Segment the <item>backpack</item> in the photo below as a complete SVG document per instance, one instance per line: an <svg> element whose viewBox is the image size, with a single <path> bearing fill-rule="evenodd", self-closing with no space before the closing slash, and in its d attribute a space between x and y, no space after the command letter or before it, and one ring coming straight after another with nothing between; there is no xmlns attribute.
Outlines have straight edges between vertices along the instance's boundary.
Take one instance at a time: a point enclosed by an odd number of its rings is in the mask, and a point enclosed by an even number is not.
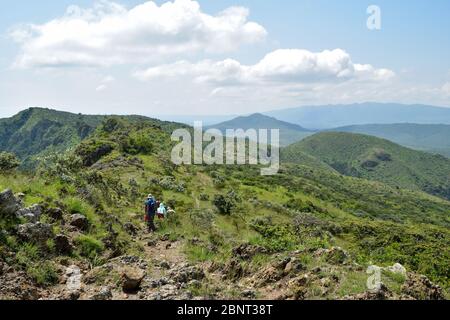
<svg viewBox="0 0 450 320"><path fill-rule="evenodd" d="M145 213L150 213L154 214L156 210L155 206L156 204L155 200L153 199L148 199L145 204L146 204L146 210L147 212Z"/></svg>

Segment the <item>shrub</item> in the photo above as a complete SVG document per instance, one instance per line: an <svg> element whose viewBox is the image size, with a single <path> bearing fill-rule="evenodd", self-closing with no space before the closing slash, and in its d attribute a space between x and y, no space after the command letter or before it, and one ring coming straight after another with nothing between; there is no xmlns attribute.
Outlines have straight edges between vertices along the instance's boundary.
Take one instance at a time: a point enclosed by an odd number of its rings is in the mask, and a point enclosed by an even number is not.
<svg viewBox="0 0 450 320"><path fill-rule="evenodd" d="M29 266L27 269L27 273L37 284L42 285L50 285L55 284L58 280L58 275L54 267L50 262L46 261L47 262L44 262Z"/></svg>
<svg viewBox="0 0 450 320"><path fill-rule="evenodd" d="M153 149L153 145L152 140L148 134L144 132L133 133L121 142L121 146L123 151L129 154L135 155L140 154L150 154Z"/></svg>
<svg viewBox="0 0 450 320"><path fill-rule="evenodd" d="M76 238L75 243L76 242L80 250L80 254L83 256L93 259L104 250L104 246L102 242L99 240L91 236L87 235L80 235L80 236Z"/></svg>
<svg viewBox="0 0 450 320"><path fill-rule="evenodd" d="M226 194L225 195L221 194L215 196L213 202L213 203L217 208L221 214L230 215L235 208L236 208L237 204L241 202L241 200L239 196L235 191L231 190Z"/></svg>
<svg viewBox="0 0 450 320"><path fill-rule="evenodd" d="M20 161L14 154L6 152L1 152L0 155L0 171L5 172L6 172L10 171L16 168L20 165Z"/></svg>

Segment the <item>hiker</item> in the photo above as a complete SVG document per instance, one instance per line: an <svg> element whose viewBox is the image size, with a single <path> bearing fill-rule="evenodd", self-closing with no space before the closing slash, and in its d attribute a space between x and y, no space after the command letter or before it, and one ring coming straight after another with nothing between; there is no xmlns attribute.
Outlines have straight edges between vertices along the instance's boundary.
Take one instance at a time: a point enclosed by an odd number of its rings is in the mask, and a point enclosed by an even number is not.
<svg viewBox="0 0 450 320"><path fill-rule="evenodd" d="M148 232L156 231L156 226L155 228L154 220L156 212L156 201L153 196L149 194L146 201L145 202L145 209L146 219L148 227Z"/></svg>
<svg viewBox="0 0 450 320"><path fill-rule="evenodd" d="M160 205L157 210L158 217L161 219L164 219L166 217L167 211L166 207L165 207L164 203L161 202Z"/></svg>

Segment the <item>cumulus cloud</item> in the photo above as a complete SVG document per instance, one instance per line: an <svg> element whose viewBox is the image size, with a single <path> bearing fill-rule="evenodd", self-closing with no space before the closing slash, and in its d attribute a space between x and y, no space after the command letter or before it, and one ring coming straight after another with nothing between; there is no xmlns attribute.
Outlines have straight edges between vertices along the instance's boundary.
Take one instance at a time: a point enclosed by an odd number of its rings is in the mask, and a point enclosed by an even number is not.
<svg viewBox="0 0 450 320"><path fill-rule="evenodd" d="M21 52L15 63L15 67L50 67L73 66L107 66L116 64L154 61L166 56L199 53L222 53L232 51L245 44L253 44L266 38L266 30L260 25L254 22L248 21L249 11L242 7L231 7L215 15L203 13L198 2L190 0L175 0L158 6L155 2L149 1L129 9L119 4L103 0L95 4L92 8L84 9L77 6L69 7L64 16L42 24L33 24L18 26L11 30L10 37L21 45Z"/></svg>
<svg viewBox="0 0 450 320"><path fill-rule="evenodd" d="M174 78L187 76L199 83L209 83L222 86L235 85L293 84L310 83L336 83L353 80L364 81L387 81L396 75L393 71L386 69L378 69L368 64L357 64L353 63L349 54L342 49L328 50L316 53L305 50L295 49L281 49L270 53L257 63L253 65L243 65L232 58L217 62L207 60L196 63L191 63L187 61L181 61L171 64L162 65L135 72L134 76L141 80L146 80L166 78Z"/></svg>
<svg viewBox="0 0 450 320"><path fill-rule="evenodd" d="M441 89L444 94L448 96L450 96L450 82L448 82L444 84Z"/></svg>

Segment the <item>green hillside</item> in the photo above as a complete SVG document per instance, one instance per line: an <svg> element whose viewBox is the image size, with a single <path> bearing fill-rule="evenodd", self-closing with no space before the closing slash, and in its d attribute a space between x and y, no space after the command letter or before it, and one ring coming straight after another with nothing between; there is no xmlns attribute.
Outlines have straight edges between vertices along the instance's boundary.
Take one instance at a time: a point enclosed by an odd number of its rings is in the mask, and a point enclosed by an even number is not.
<svg viewBox="0 0 450 320"><path fill-rule="evenodd" d="M252 114L254 115L240 117L208 127L220 130L224 133L228 129L242 129L246 130L251 129L280 129L280 145L285 146L301 140L310 135L313 134L313 131L308 130L298 125L278 120L274 118L260 114Z"/></svg>
<svg viewBox="0 0 450 320"><path fill-rule="evenodd" d="M0 150L3 151L13 152L27 163L31 162L33 157L37 155L63 151L77 144L82 140L91 134L98 125L105 118L102 116L92 116L80 115L40 108L30 108L10 118L0 119Z"/></svg>
<svg viewBox="0 0 450 320"><path fill-rule="evenodd" d="M450 158L450 125L428 124L370 124L368 125L357 125L337 128L329 131L356 133L365 134L389 140L396 143L410 148L441 154Z"/></svg>
<svg viewBox="0 0 450 320"><path fill-rule="evenodd" d="M0 151L5 151L15 153L23 162L22 167L27 168L34 166L37 162L37 158L65 151L75 146L91 135L94 131L108 116L100 115L85 115L40 108L29 108L10 118L0 119ZM120 116L121 119L126 119L132 123L137 124L143 121L154 126L160 126L164 123L164 129L168 132L172 132L174 126L179 128L179 124L168 122L164 122L137 115L131 115L129 116Z"/></svg>
<svg viewBox="0 0 450 320"><path fill-rule="evenodd" d="M288 162L301 163L304 154L312 156L328 165L343 174L356 177L383 182L395 187L416 190L421 190L450 200L450 160L440 155L434 155L402 147L389 141L361 134L327 132L317 134L288 147L282 151L282 160ZM302 155L298 160L296 154Z"/></svg>
<svg viewBox="0 0 450 320"><path fill-rule="evenodd" d="M383 282L388 288L385 298L441 299L447 297L448 287L449 254L443 248L449 248L450 202L421 192L392 187L386 184L342 175L309 155L301 155L307 163L283 165L278 176L261 176L258 166L174 166L170 160L172 130L183 125L142 118L114 117L107 118L83 141L64 153L53 154L32 174L17 172L0 172L0 190L10 188L20 200L14 200L10 193L0 191L0 265L7 273L0 273L0 299L20 298L39 299L237 299L337 299L367 296L367 267L373 263L385 268L399 262L408 270L406 276L383 271ZM158 231L152 235L146 232L143 217L143 201L150 192L174 209L167 220L156 220ZM73 265L80 267L83 284L82 290L68 293L59 283ZM11 213L15 210L12 203L31 212L37 203L42 211L37 224ZM411 290L418 273L423 274L442 287L430 293L426 288ZM129 292L124 281L124 275L142 274L140 286ZM26 233L27 228L36 228L34 233Z"/></svg>

